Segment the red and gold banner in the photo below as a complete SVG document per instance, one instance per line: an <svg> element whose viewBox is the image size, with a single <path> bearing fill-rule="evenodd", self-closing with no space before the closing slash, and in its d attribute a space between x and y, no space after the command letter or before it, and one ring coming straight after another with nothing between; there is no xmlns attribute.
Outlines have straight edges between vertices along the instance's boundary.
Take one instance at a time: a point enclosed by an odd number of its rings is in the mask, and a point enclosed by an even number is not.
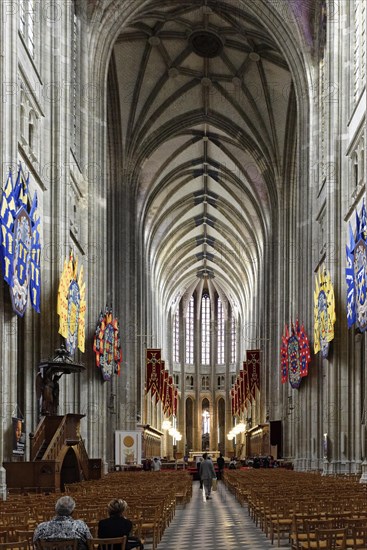
<svg viewBox="0 0 367 550"><path fill-rule="evenodd" d="M247 361L246 359L247 366L249 389L250 395L254 400L256 397L256 389L260 390L260 350L247 350Z"/></svg>
<svg viewBox="0 0 367 550"><path fill-rule="evenodd" d="M234 407L235 415L238 415L239 406L238 405L238 389L237 380L234 387Z"/></svg>
<svg viewBox="0 0 367 550"><path fill-rule="evenodd" d="M246 402L249 401L251 402L251 396L249 386L249 380L247 363L245 360L243 363L243 380L244 394L245 408L246 406Z"/></svg>
<svg viewBox="0 0 367 550"><path fill-rule="evenodd" d="M238 414L240 414L242 410L243 400L242 389L241 378L241 374L239 373L237 377L237 410Z"/></svg>
<svg viewBox="0 0 367 550"><path fill-rule="evenodd" d="M166 393L166 387L168 383L168 379L169 375L168 371L165 370L165 363L166 362L162 361L162 369L160 375L160 392L158 397L157 395L157 399L160 399L164 405Z"/></svg>
<svg viewBox="0 0 367 550"><path fill-rule="evenodd" d="M246 407L246 402L248 398L247 387L247 369L246 362L244 362L244 370L240 371L240 383L242 400L241 405L241 407L242 413Z"/></svg>
<svg viewBox="0 0 367 550"><path fill-rule="evenodd" d="M146 349L146 364L147 368L146 383L146 394L150 391L152 396L156 395L156 400L162 402L162 410L165 415L176 415L178 403L178 391L175 387L172 375L169 375L169 371L165 369L165 363L161 357L161 349Z"/></svg>
<svg viewBox="0 0 367 550"><path fill-rule="evenodd" d="M243 371L241 369L231 390L231 406L232 416L240 416L249 405L247 402L251 402L256 397L256 389L260 390L260 350L247 350L247 361L243 361Z"/></svg>
<svg viewBox="0 0 367 550"><path fill-rule="evenodd" d="M160 385L162 365L161 356L161 349L151 348L146 350L146 394L151 390L152 395L157 394L159 400L160 392Z"/></svg>
<svg viewBox="0 0 367 550"><path fill-rule="evenodd" d="M172 376L168 376L168 379L166 383L165 392L165 398L163 404L163 410L164 414L170 415L173 414L174 404L174 387L173 380Z"/></svg>
<svg viewBox="0 0 367 550"><path fill-rule="evenodd" d="M173 407L173 415L177 416L178 406L178 392L177 388L174 388L174 392Z"/></svg>

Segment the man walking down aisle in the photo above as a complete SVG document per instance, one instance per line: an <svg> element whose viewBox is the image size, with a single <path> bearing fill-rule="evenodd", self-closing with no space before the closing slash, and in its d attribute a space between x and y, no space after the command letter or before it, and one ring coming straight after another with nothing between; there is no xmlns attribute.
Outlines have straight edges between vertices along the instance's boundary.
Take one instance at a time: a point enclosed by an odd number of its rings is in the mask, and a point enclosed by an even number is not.
<svg viewBox="0 0 367 550"><path fill-rule="evenodd" d="M207 453L203 453L203 460L200 465L200 480L204 487L207 500L212 498L211 497L212 479L216 478L214 467L212 461L208 459Z"/></svg>

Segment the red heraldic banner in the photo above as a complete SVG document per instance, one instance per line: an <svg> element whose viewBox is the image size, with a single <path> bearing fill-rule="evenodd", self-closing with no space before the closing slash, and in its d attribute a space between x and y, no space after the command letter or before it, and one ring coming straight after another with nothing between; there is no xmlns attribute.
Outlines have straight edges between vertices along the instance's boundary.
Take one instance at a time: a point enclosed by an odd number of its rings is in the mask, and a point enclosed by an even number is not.
<svg viewBox="0 0 367 550"><path fill-rule="evenodd" d="M178 392L177 388L174 388L174 392L173 409L173 415L177 416L178 406Z"/></svg>
<svg viewBox="0 0 367 550"><path fill-rule="evenodd" d="M234 389L234 394L235 406L234 404L235 415L238 415L239 406L238 405L238 397L239 399L238 392L238 388L237 381L236 381Z"/></svg>
<svg viewBox="0 0 367 550"><path fill-rule="evenodd" d="M161 353L161 349L146 349L146 394L151 390L152 395L157 394L159 400L160 392L161 372L162 368Z"/></svg>
<svg viewBox="0 0 367 550"><path fill-rule="evenodd" d="M160 394L158 398L162 401L162 405L164 409L164 407L166 395L166 386L168 383L168 379L169 375L168 371L165 370L165 363L163 360L160 375Z"/></svg>
<svg viewBox="0 0 367 550"><path fill-rule="evenodd" d="M173 380L172 376L168 375L168 380L166 384L166 390L165 399L163 405L163 410L164 414L168 414L169 415L173 414L174 402L173 404L174 398L174 389Z"/></svg>
<svg viewBox="0 0 367 550"><path fill-rule="evenodd" d="M249 384L248 369L246 361L244 361L243 364L243 379L244 397L245 405L246 407L246 402L249 401L251 402L251 396L249 388Z"/></svg>
<svg viewBox="0 0 367 550"><path fill-rule="evenodd" d="M246 360L247 365L248 379L250 395L254 400L256 396L256 387L260 392L260 350L247 350L247 362Z"/></svg>

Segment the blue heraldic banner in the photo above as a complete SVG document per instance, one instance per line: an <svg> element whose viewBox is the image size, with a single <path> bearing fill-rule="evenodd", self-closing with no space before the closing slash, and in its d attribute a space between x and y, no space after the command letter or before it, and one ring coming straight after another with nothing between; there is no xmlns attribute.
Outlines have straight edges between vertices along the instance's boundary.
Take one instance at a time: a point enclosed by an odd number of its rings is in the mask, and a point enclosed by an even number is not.
<svg viewBox="0 0 367 550"><path fill-rule="evenodd" d="M356 210L356 230L354 235L351 225L349 223L349 242L346 248L346 258L347 262L346 269L347 295L347 319L349 328L355 325L360 331L364 332L367 327L367 222L365 203L364 202L359 216Z"/></svg>
<svg viewBox="0 0 367 550"><path fill-rule="evenodd" d="M15 185L13 185L12 173L10 171L2 193L0 207L0 225L1 229L0 258L3 277L9 286L14 311L20 316L24 315L26 309L29 295L32 306L36 311L40 313L40 259L41 249L39 229L40 221L37 210L37 196L35 192L32 202L29 191L29 175L26 180L20 164Z"/></svg>

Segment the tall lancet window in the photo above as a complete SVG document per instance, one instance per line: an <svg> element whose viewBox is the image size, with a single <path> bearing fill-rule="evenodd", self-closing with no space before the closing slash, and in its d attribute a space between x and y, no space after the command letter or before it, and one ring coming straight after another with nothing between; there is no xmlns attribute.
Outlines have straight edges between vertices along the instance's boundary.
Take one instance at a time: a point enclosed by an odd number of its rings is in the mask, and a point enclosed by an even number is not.
<svg viewBox="0 0 367 550"><path fill-rule="evenodd" d="M179 311L177 308L177 310L174 317L173 326L173 358L174 362L178 363L179 361Z"/></svg>
<svg viewBox="0 0 367 550"><path fill-rule="evenodd" d="M232 364L236 363L237 355L237 349L236 328L236 321L234 316L232 313L231 322L231 362Z"/></svg>
<svg viewBox="0 0 367 550"><path fill-rule="evenodd" d="M81 137L81 113L80 83L78 79L81 72L80 62L81 46L81 19L76 13L77 3L74 3L74 10L72 22L72 27L73 31L71 48L72 62L71 68L72 72L71 76L72 80L71 95L72 103L71 114L72 118L71 123L71 145L72 151L78 163L80 163L81 151L80 147Z"/></svg>
<svg viewBox="0 0 367 550"><path fill-rule="evenodd" d="M34 36L35 18L36 17L35 10L35 4L34 0L19 0L19 29L24 40L26 46L31 57L34 58L35 54Z"/></svg>
<svg viewBox="0 0 367 550"><path fill-rule="evenodd" d="M34 0L28 0L28 36L27 34L28 48L30 53L33 58L34 56L35 51L34 42L34 27L35 11Z"/></svg>
<svg viewBox="0 0 367 550"><path fill-rule="evenodd" d="M192 296L189 302L187 313L186 322L186 327L185 334L186 338L185 355L185 362L188 364L194 364L194 297Z"/></svg>
<svg viewBox="0 0 367 550"><path fill-rule="evenodd" d="M225 329L224 324L223 305L219 297L217 303L217 364L224 364L224 337Z"/></svg>
<svg viewBox="0 0 367 550"><path fill-rule="evenodd" d="M204 365L210 365L210 299L208 295L204 294L202 298L201 321L201 363Z"/></svg>
<svg viewBox="0 0 367 550"><path fill-rule="evenodd" d="M24 37L26 33L26 24L25 5L25 0L19 0L19 29L21 33L22 33Z"/></svg>

